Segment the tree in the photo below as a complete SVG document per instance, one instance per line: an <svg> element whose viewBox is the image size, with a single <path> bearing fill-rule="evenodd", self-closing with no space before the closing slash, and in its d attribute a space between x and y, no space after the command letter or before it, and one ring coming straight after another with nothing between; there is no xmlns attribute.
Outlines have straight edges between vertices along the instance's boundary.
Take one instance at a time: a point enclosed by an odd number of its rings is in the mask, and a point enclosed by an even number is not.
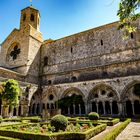
<svg viewBox="0 0 140 140"><path fill-rule="evenodd" d="M19 103L20 89L19 85L17 81L13 79L10 79L2 83L2 85L0 85L0 98L8 104L8 105L17 106Z"/></svg>
<svg viewBox="0 0 140 140"><path fill-rule="evenodd" d="M135 32L137 28L133 25L133 22L140 17L140 14L138 13L136 13L136 11L140 6L140 0L121 0L119 5L119 9L117 13L118 17L119 15L120 20L120 24L118 28L121 29L122 29L126 32L124 32L126 36L128 33Z"/></svg>

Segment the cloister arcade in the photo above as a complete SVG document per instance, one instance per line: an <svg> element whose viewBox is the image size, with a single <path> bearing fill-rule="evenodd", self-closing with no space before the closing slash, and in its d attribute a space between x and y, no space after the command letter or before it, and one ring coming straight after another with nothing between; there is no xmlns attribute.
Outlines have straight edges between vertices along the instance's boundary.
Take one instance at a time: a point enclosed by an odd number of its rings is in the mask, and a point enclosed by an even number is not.
<svg viewBox="0 0 140 140"><path fill-rule="evenodd" d="M140 105L140 100L139 96L135 95L134 92L134 86L140 83L133 82L124 87L121 93L118 93L114 88L109 85L105 84L100 84L93 87L90 91L88 95L87 95L78 88L74 87L71 87L63 91L64 92L60 95L62 96L58 95L56 91L46 92L45 92L43 96L39 101L39 97L34 95L32 98L31 103L29 110L29 115L40 115L43 111L44 110L53 110L58 109L58 105L57 101L66 98L74 98L78 97L79 101L75 102L71 101L71 103L67 106L64 105L61 109L61 113L65 115L72 116L81 116L87 114L92 111L98 112L101 115L105 115L118 116L120 115L133 117L132 116L140 115L140 109L139 111Z"/></svg>

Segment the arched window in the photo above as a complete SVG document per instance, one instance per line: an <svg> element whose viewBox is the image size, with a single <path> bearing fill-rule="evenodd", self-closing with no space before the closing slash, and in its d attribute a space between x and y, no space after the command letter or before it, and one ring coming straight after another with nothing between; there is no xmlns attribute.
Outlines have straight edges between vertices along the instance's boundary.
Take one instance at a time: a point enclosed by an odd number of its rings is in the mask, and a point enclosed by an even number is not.
<svg viewBox="0 0 140 140"><path fill-rule="evenodd" d="M35 15L31 14L30 19L32 21L34 21L34 16Z"/></svg>
<svg viewBox="0 0 140 140"><path fill-rule="evenodd" d="M48 64L48 57L46 55L44 58L44 66L47 66Z"/></svg>
<svg viewBox="0 0 140 140"><path fill-rule="evenodd" d="M102 39L100 43L101 43L102 46L103 44L103 40Z"/></svg>

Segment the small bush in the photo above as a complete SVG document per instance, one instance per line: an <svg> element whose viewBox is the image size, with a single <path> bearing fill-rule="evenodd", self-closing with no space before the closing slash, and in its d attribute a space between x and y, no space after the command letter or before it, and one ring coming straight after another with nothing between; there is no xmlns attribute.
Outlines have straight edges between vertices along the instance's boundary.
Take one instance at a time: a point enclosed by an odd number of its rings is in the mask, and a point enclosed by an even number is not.
<svg viewBox="0 0 140 140"><path fill-rule="evenodd" d="M92 120L98 120L99 118L99 114L95 112L92 112L88 114L89 119Z"/></svg>
<svg viewBox="0 0 140 140"><path fill-rule="evenodd" d="M59 130L63 130L63 132L66 128L68 124L68 121L66 117L62 115L57 115L52 118L50 123L52 124L50 125L55 127L55 131L58 132Z"/></svg>

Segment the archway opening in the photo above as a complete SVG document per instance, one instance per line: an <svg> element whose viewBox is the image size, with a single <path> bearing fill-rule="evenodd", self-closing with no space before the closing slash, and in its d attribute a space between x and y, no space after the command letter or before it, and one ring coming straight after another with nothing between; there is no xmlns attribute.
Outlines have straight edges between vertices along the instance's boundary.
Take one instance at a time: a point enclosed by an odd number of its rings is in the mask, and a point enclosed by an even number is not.
<svg viewBox="0 0 140 140"><path fill-rule="evenodd" d="M40 104L38 102L36 110L36 114L39 115L40 113Z"/></svg>
<svg viewBox="0 0 140 140"><path fill-rule="evenodd" d="M140 113L140 101L139 100L135 100L134 103L134 110L136 115L139 115Z"/></svg>
<svg viewBox="0 0 140 140"><path fill-rule="evenodd" d="M132 105L130 100L126 101L126 113L128 117L132 117L133 115Z"/></svg>
<svg viewBox="0 0 140 140"><path fill-rule="evenodd" d="M94 102L92 102L92 110L93 112L97 112L97 110L96 103Z"/></svg>
<svg viewBox="0 0 140 140"><path fill-rule="evenodd" d="M61 113L64 115L68 114L68 115L72 114L70 115L76 115L85 114L85 105L83 99L81 95L73 94L68 94L68 95L58 101L58 106L61 110Z"/></svg>
<svg viewBox="0 0 140 140"><path fill-rule="evenodd" d="M35 111L35 104L34 102L32 109L32 113L34 116L36 112Z"/></svg>
<svg viewBox="0 0 140 140"><path fill-rule="evenodd" d="M106 101L105 104L105 114L111 114L110 104L109 101Z"/></svg>
<svg viewBox="0 0 140 140"><path fill-rule="evenodd" d="M16 108L14 108L13 111L13 116L16 116Z"/></svg>
<svg viewBox="0 0 140 140"><path fill-rule="evenodd" d="M112 113L114 114L118 114L118 108L117 101L113 101L112 104Z"/></svg>
<svg viewBox="0 0 140 140"><path fill-rule="evenodd" d="M103 105L101 101L98 103L98 106L99 114L104 114Z"/></svg>

